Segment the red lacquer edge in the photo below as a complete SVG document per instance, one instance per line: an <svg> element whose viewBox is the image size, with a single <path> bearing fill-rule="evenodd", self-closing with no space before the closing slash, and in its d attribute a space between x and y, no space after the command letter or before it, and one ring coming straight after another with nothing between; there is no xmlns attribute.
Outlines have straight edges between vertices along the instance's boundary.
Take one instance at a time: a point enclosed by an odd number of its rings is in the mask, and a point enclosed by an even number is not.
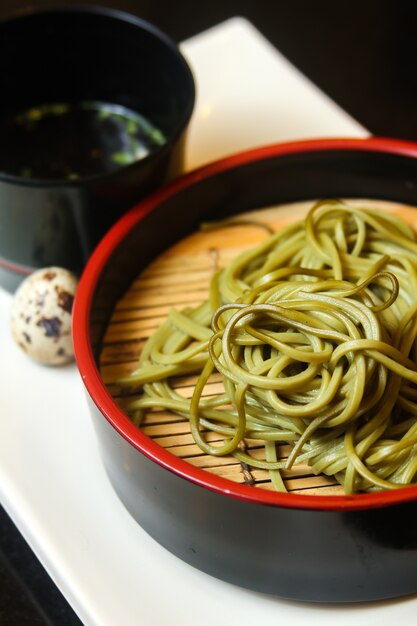
<svg viewBox="0 0 417 626"><path fill-rule="evenodd" d="M7 259L0 258L0 268L22 276L27 276L31 274L35 270L29 267L14 263L6 260Z"/></svg>
<svg viewBox="0 0 417 626"><path fill-rule="evenodd" d="M89 337L89 320L92 297L102 271L112 252L134 226L159 204L189 185L223 171L263 159L298 153L345 150L380 152L403 155L417 158L417 144L400 140L373 137L362 139L347 138L311 140L271 145L246 151L209 164L193 171L175 180L141 202L124 215L110 230L102 240L91 257L80 280L73 311L73 333L76 361L86 389L99 410L124 439L153 461L181 477L218 493L257 504L303 509L343 511L388 506L417 499L417 486L390 491L348 496L314 496L281 493L258 489L242 484L237 484L194 467L161 447L140 431L116 405L104 385L95 363Z"/></svg>

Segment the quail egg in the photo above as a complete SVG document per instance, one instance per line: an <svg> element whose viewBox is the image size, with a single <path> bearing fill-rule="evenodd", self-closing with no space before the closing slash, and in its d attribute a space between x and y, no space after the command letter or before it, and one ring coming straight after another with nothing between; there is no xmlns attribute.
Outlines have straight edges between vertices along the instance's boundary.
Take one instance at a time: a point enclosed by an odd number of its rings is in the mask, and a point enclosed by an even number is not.
<svg viewBox="0 0 417 626"><path fill-rule="evenodd" d="M25 279L16 291L12 305L10 324L12 335L18 346L32 359L46 365L60 365L70 362L74 357L71 332L71 319L72 307L78 281L74 274L63 268L57 267L48 267L36 271Z"/></svg>

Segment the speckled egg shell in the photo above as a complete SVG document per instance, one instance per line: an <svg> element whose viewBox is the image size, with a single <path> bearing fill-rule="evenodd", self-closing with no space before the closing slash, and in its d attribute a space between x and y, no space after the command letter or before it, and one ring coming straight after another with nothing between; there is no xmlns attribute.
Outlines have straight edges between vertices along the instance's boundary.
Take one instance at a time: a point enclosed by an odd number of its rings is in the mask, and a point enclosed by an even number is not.
<svg viewBox="0 0 417 626"><path fill-rule="evenodd" d="M72 273L62 268L56 267L50 267L38 270L22 282L15 294L12 306L10 324L13 337L22 350L31 358L46 365L59 365L67 363L74 359L71 331L71 319L72 307L78 281Z"/></svg>

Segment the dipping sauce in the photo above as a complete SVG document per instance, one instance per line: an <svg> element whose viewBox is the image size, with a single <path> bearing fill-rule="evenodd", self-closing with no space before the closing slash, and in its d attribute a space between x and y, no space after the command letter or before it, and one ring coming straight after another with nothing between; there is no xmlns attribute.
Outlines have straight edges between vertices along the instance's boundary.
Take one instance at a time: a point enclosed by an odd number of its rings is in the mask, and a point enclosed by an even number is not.
<svg viewBox="0 0 417 626"><path fill-rule="evenodd" d="M112 171L141 159L166 142L164 134L147 119L135 111L119 105L95 101L85 101L80 103L48 103L2 119L0 123L0 170L8 174L30 178L45 179L76 179L82 177L98 175Z"/></svg>

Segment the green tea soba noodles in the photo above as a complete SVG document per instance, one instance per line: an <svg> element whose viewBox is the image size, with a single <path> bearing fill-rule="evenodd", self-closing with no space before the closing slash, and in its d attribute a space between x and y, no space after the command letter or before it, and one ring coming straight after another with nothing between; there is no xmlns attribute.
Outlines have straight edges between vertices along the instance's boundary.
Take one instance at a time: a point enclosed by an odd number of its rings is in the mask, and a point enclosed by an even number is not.
<svg viewBox="0 0 417 626"><path fill-rule="evenodd" d="M123 387L141 389L141 396L130 404L129 412L139 427L144 413L151 408L165 408L189 419L191 432L201 451L214 456L231 455L249 467L266 469L276 490L286 490L280 472L307 461L314 473L335 476L347 493L397 488L414 483L417 468L417 237L411 227L399 217L376 208L346 204L335 200L316 203L305 218L277 231L259 245L244 252L212 276L208 299L196 307L171 311L163 325L145 342L136 370L117 382ZM196 373L197 379L191 399L182 397L172 384L176 377ZM204 395L205 387L215 371L221 375L224 389L214 395ZM264 448L264 457L254 456L243 445L246 439L258 441ZM278 459L277 445L289 444L292 450L286 459ZM209 432L219 433L221 443L209 443Z"/></svg>

